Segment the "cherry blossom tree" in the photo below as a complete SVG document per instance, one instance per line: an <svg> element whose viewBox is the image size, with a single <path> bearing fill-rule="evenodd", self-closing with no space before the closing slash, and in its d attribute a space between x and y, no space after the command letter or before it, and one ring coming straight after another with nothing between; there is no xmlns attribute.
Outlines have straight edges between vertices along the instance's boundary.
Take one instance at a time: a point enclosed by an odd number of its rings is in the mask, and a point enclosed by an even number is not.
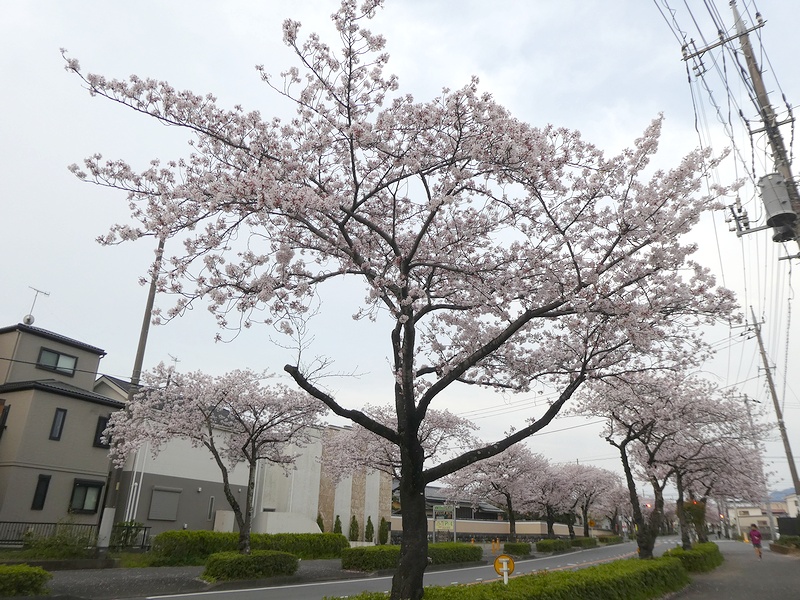
<svg viewBox="0 0 800 600"><path fill-rule="evenodd" d="M526 445L518 444L501 453L482 461L474 463L444 478L443 482L449 496L455 499L469 499L476 505L480 502L487 502L505 510L509 525L509 541L516 542L516 514L524 507L529 506L531 491L542 474L548 472L548 462L542 455L533 453Z"/></svg>
<svg viewBox="0 0 800 600"><path fill-rule="evenodd" d="M546 523L548 537L552 538L556 537L554 527L556 521L560 516L569 518L569 514L575 505L572 493L573 486L569 476L561 465L558 466L548 463L545 468L537 472L534 480L530 482L530 487L524 508L526 513L532 513L542 518Z"/></svg>
<svg viewBox="0 0 800 600"><path fill-rule="evenodd" d="M399 480L401 475L401 458L398 446L361 425L356 424L325 437L323 452L323 467L333 480L337 481L359 470L379 471ZM447 457L461 452L465 448L476 446L474 432L477 428L475 424L446 410L430 409L418 432L418 437L423 453L423 460L428 466L441 462ZM388 428L397 429L397 416L392 406L377 406L367 405L362 408L363 413Z"/></svg>
<svg viewBox="0 0 800 600"><path fill-rule="evenodd" d="M617 484L604 495L600 496L594 508L594 514L601 518L607 519L611 526L611 530L616 534L621 536L624 532L623 523L630 524L632 513L628 488L619 481Z"/></svg>
<svg viewBox="0 0 800 600"><path fill-rule="evenodd" d="M751 482L744 490L751 490L760 483L759 473L751 468L752 440L758 434L734 399L707 380L678 372L662 372L634 376L623 386L613 386L603 383L582 400L578 410L596 416L605 416L608 420L605 436L608 441L619 449L629 487L641 557L649 558L664 514L663 490L672 481L677 489L676 515L681 526L683 547L691 548L689 533L690 521L704 530L705 499L719 484L719 493L724 489L721 478L731 474L730 482L741 482L743 477ZM640 509L634 481L636 477L651 484L654 496L654 506L646 521ZM703 511L690 511L700 517L687 519L687 493L694 506L700 492ZM734 475L721 464L728 457L735 468L745 468L741 475Z"/></svg>
<svg viewBox="0 0 800 600"><path fill-rule="evenodd" d="M619 451L627 485L636 532L640 558L647 559L652 558L656 537L660 530L664 515L664 504L663 491L673 473L661 464L648 464L648 460L657 449L660 438L656 432L658 427L662 427L661 433L669 432L674 433L681 427L676 421L676 408L672 403L673 386L676 382L663 373L656 374L647 372L632 374L625 380L603 381L593 386L580 400L575 412L589 416L604 417L607 422L602 436ZM641 476L652 485L654 497L652 503L648 502L647 511L643 510L636 484L636 462L647 467Z"/></svg>
<svg viewBox="0 0 800 600"><path fill-rule="evenodd" d="M296 456L293 452L307 442L310 428L318 426L327 409L304 393L281 385L263 386L264 376L245 370L236 370L221 376L213 377L202 372L180 373L162 363L142 377L142 389L124 409L113 414L105 434L111 445L111 457L120 468L127 457L147 443L155 457L171 439L188 439L195 448L204 448L209 451L221 473L224 493L234 513L239 529L239 552L249 553L251 525L253 513L256 467L260 460L281 465L288 471L292 469ZM229 479L231 468L243 463L249 469L246 499L243 507L232 491Z"/></svg>
<svg viewBox="0 0 800 600"><path fill-rule="evenodd" d="M567 480L571 482L570 491L573 500L572 509L580 512L583 524L583 537L590 537L589 516L592 509L603 501L604 497L610 495L622 485L619 476L611 471L590 465L576 464L563 467L562 473Z"/></svg>
<svg viewBox="0 0 800 600"><path fill-rule="evenodd" d="M547 426L585 381L702 357L702 342L694 332L696 325L731 315L732 294L717 288L709 271L690 259L695 247L680 241L724 189L702 195L701 176L716 164L706 152L691 152L671 170L649 168L658 145L662 119L656 119L630 148L610 158L574 131L550 126L537 128L515 119L474 81L424 103L399 93L397 77L386 74L385 40L364 27L382 0L345 1L333 16L340 52L315 35L301 41L299 22L285 21L284 42L296 52L298 64L275 79L259 68L268 89L296 105L296 117L284 123L241 108L219 108L214 97L175 89L167 83L133 76L124 81L84 72L77 60L65 55L67 69L78 76L91 93L188 132L193 137L190 156L178 160L156 161L140 173L123 160L105 160L98 154L71 168L79 178L127 193L133 222L115 226L104 240L105 244L151 236L184 240L181 252L165 261L159 273L159 289L176 294L176 305L162 316L173 318L195 303L207 302L223 328L265 322L292 336L317 307L328 282L338 279L363 286L366 297L352 312L385 328L391 380L387 387L397 418L392 428L353 407L346 394L325 388L317 367L299 351L284 368L297 385L340 415L386 439L398 448L403 525L401 560L392 585L392 600L421 598L427 554L425 484L501 452ZM433 403L461 384L518 392L545 385L558 393L554 402L509 436L427 468L419 433Z"/></svg>

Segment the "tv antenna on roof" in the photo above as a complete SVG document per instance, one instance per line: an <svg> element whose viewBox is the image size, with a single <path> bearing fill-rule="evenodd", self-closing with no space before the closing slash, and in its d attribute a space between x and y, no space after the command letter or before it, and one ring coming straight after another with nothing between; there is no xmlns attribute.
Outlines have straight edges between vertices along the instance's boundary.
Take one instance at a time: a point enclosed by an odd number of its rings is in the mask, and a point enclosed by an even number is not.
<svg viewBox="0 0 800 600"><path fill-rule="evenodd" d="M23 318L23 323L26 325L32 325L34 322L33 310L35 306L39 293L49 297L50 293L33 287L29 285L29 288L35 291L35 295L29 314Z"/></svg>

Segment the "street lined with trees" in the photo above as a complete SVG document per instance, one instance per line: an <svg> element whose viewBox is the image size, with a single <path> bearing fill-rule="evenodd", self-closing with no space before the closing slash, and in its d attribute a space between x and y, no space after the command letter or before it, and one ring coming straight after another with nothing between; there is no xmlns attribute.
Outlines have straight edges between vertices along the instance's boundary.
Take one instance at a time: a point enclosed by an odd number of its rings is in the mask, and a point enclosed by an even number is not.
<svg viewBox="0 0 800 600"><path fill-rule="evenodd" d="M403 526L401 561L392 585L392 599L421 599L427 542L424 486L501 453L547 427L587 382L618 381L655 369L686 370L709 354L697 326L735 318L733 294L717 286L709 271L691 259L696 247L680 240L726 190L716 186L703 193L703 176L718 163L707 151L691 152L671 170L650 168L658 146L662 118L657 117L629 149L609 157L574 131L519 122L474 80L423 103L400 93L398 79L386 73L385 40L365 27L382 2L372 0L360 6L346 0L333 16L338 51L314 34L302 41L299 22L285 21L284 42L296 52L297 63L276 79L260 68L267 89L295 105L296 117L285 122L239 108L221 109L213 96L177 90L167 83L133 76L124 81L84 72L77 60L65 55L66 65L96 97L104 98L190 134L191 154L178 160L156 159L141 172L122 160L105 160L98 154L71 168L78 178L128 194L132 222L115 225L104 241L109 244L152 237L181 248L163 262L157 275L159 291L173 293L176 305L160 317L173 319L196 304L207 303L222 327L271 326L288 340L286 372L302 392L396 447ZM376 417L349 401L346 392L325 384L330 361L309 354L307 333L315 336L313 315L324 308L326 284L337 279L358 287L366 296L351 313L383 330L389 363L385 401L391 402L391 419ZM429 419L461 385L515 393L543 387L556 393L555 401L503 438L431 461L425 449Z"/></svg>

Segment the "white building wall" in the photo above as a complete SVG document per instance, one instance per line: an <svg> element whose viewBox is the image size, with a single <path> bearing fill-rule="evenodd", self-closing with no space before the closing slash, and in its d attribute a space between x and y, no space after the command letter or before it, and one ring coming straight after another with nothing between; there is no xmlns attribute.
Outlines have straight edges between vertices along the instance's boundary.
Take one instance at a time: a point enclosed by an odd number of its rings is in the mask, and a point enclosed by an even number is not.
<svg viewBox="0 0 800 600"><path fill-rule="evenodd" d="M370 517L374 528L374 535L377 540L377 538L380 522L380 508L379 503L380 495L381 473L377 471L372 471L366 475L365 492L364 513L360 518L360 522L365 528L369 516ZM375 540L365 540L365 541L370 542Z"/></svg>
<svg viewBox="0 0 800 600"><path fill-rule="evenodd" d="M338 515L341 521L343 534L347 535L351 517L352 487L353 482L352 475L340 481L336 488L334 502L334 519Z"/></svg>

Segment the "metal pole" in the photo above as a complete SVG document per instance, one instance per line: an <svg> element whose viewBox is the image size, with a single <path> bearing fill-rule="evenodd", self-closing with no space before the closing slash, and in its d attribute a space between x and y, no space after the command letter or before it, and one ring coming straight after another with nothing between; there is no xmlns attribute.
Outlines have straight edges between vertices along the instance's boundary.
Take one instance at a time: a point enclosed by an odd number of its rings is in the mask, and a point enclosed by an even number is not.
<svg viewBox="0 0 800 600"><path fill-rule="evenodd" d="M761 450L757 440L754 437L753 442L756 453L759 457L759 463L761 466L761 473L764 483L764 489L766 508L771 539L778 539L775 537L776 529L774 519L771 507L771 500L768 487L766 481L766 477L764 473L763 464L760 458L760 454ZM751 430L755 430L752 414L750 408L748 395L744 394L744 400L747 414Z"/></svg>

